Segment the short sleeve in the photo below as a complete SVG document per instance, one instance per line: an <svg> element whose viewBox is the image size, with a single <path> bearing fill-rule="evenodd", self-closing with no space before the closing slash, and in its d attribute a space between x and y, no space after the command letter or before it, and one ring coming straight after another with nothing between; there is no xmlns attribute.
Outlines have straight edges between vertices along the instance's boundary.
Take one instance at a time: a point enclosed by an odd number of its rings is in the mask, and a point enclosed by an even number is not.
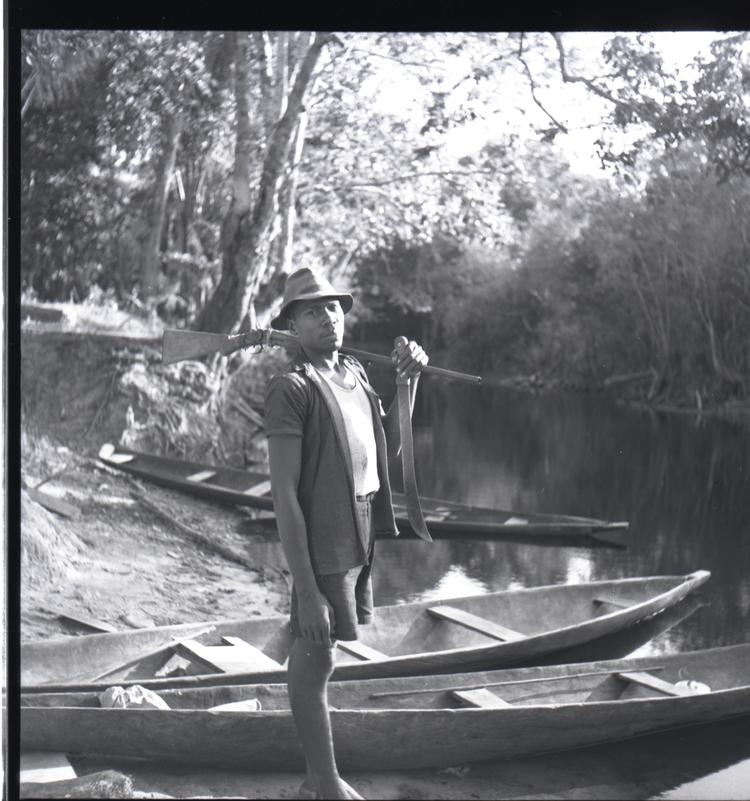
<svg viewBox="0 0 750 801"><path fill-rule="evenodd" d="M286 374L273 377L266 388L264 408L266 428L266 437L284 435L303 436L307 410L307 397L304 387L295 381L293 376Z"/></svg>

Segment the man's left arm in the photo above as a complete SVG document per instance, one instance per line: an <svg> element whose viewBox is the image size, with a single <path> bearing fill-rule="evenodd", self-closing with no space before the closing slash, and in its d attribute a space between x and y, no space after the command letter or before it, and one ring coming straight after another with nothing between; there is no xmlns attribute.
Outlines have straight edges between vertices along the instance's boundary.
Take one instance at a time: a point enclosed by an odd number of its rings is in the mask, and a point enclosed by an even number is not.
<svg viewBox="0 0 750 801"><path fill-rule="evenodd" d="M413 413L417 387L422 368L428 363L429 358L419 344L414 341L409 342L395 349L391 355L396 371L397 376L404 375L409 376L410 402L410 414ZM388 454L391 459L398 456L401 448L397 401L395 397L383 419L388 447Z"/></svg>

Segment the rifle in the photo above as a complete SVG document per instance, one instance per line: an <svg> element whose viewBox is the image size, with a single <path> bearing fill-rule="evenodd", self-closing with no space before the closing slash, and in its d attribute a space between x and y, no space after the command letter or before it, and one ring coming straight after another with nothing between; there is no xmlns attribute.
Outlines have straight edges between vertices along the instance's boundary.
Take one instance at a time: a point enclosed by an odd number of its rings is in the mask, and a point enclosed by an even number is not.
<svg viewBox="0 0 750 801"><path fill-rule="evenodd" d="M244 348L266 346L281 346L292 347L298 345L298 338L290 333L268 329L256 329L233 335L201 332L177 329L165 329L162 342L162 364L169 364L183 360L193 359L216 353L227 355ZM439 376L479 384L483 382L481 376L471 375L427 364L422 368L422 372ZM341 347L340 352L354 356L362 360L389 366L394 366L390 356L372 353L348 347Z"/></svg>
<svg viewBox="0 0 750 801"><path fill-rule="evenodd" d="M217 353L226 355L243 348L257 346L298 346L299 339L290 333L268 329L258 329L232 335L190 331L175 329L166 329L163 336L162 349L162 362L167 364ZM396 379L396 393L405 497L409 522L415 533L424 540L432 541L421 510L416 481L411 423L409 376L399 375ZM481 383L481 377L436 367L428 364L421 368L423 372L474 383ZM346 347L341 347L340 351L366 361L393 366L391 357ZM408 340L399 336L394 343L397 349L404 346Z"/></svg>

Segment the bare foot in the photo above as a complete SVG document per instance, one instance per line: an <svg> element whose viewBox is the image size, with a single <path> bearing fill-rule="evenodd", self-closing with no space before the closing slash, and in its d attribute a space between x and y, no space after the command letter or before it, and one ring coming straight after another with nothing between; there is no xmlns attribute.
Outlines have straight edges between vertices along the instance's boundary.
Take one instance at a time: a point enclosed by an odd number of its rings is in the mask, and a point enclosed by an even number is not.
<svg viewBox="0 0 750 801"><path fill-rule="evenodd" d="M337 789L330 793L316 793L312 780L306 779L298 790L298 798L303 799L344 799L344 801L364 801L363 796L359 795L348 783L339 777Z"/></svg>
<svg viewBox="0 0 750 801"><path fill-rule="evenodd" d="M363 801L363 797L354 790L347 782L340 778L339 781L342 788L346 793L345 798L348 799Z"/></svg>

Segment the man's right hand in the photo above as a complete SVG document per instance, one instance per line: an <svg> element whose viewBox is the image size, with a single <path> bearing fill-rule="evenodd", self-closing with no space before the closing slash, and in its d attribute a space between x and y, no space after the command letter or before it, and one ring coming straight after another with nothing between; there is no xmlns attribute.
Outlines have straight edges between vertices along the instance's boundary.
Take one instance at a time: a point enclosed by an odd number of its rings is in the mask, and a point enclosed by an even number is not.
<svg viewBox="0 0 750 801"><path fill-rule="evenodd" d="M297 616L300 630L303 637L311 642L328 646L332 646L331 632L334 626L333 611L324 596L319 591L308 594L298 594L298 609Z"/></svg>

